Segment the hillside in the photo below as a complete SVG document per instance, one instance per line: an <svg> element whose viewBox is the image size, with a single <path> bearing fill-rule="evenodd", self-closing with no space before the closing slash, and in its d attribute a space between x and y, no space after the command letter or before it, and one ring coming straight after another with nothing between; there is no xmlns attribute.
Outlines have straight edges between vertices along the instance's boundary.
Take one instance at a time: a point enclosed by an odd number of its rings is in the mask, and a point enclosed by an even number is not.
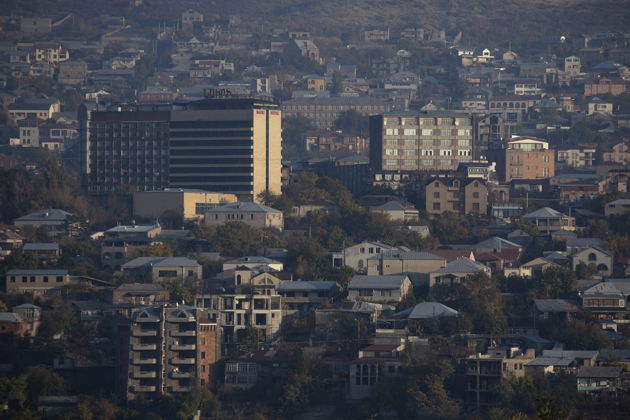
<svg viewBox="0 0 630 420"><path fill-rule="evenodd" d="M224 17L230 15L238 15L256 29L273 25L282 28L303 28L319 35L328 34L337 35L369 25L386 25L395 28L410 24L431 25L451 31L462 31L465 40L471 43L487 42L500 43L521 38L535 38L548 35L572 35L583 32L612 31L627 31L630 26L630 0L389 0L265 0L207 0L195 1L145 0L144 5L132 11L127 8L128 0L95 0L88 2L81 0L59 0L51 4L50 0L6 0L7 9L15 14L32 15L34 10L50 14L57 14L61 11L75 10L86 18L102 14L118 15L126 14L138 20L172 22L179 12L189 7L202 11L208 16Z"/></svg>

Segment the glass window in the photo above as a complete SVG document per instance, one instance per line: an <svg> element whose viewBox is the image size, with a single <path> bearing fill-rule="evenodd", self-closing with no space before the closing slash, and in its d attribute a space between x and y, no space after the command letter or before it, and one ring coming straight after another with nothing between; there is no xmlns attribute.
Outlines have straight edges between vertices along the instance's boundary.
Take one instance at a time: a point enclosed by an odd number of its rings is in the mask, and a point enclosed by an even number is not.
<svg viewBox="0 0 630 420"><path fill-rule="evenodd" d="M424 136L429 136L433 135L434 131L433 129L422 129L421 134Z"/></svg>

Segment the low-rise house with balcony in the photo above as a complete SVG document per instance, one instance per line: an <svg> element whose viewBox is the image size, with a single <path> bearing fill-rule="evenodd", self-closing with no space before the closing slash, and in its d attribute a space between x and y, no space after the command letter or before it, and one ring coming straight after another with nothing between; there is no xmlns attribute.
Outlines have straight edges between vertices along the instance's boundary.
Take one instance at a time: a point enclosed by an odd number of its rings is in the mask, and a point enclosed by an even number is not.
<svg viewBox="0 0 630 420"><path fill-rule="evenodd" d="M60 209L43 209L15 219L13 224L17 227L23 228L28 226L34 229L44 228L49 236L54 239L68 235L72 218L72 214Z"/></svg>
<svg viewBox="0 0 630 420"><path fill-rule="evenodd" d="M547 207L545 207L522 216L522 220L536 225L538 229L541 233L546 234L559 230L575 231L575 217L570 217L554 209Z"/></svg>
<svg viewBox="0 0 630 420"><path fill-rule="evenodd" d="M601 318L615 318L624 314L628 311L630 300L630 279L621 278L619 279L605 279L595 284L584 289L579 292L582 304L582 308L595 314Z"/></svg>
<svg viewBox="0 0 630 420"><path fill-rule="evenodd" d="M413 293L413 286L408 275L400 274L396 275L357 275L353 277L348 286L348 300L364 300L369 302L386 303L397 303L405 299L408 294Z"/></svg>
<svg viewBox="0 0 630 420"><path fill-rule="evenodd" d="M61 251L57 243L25 243L22 249L24 254L29 255L33 255L39 260L45 263L53 263L57 261L61 255Z"/></svg>
<svg viewBox="0 0 630 420"><path fill-rule="evenodd" d="M470 356L463 361L466 370L465 397L465 404L468 408L479 409L495 406L499 403L497 388L503 379L520 378L525 377L525 365L535 359L534 349L528 349L524 352L516 347L500 349L490 349L487 353Z"/></svg>
<svg viewBox="0 0 630 420"><path fill-rule="evenodd" d="M34 337L37 336L38 331L41 324L41 307L31 304L22 304L13 307L12 312L18 315L26 325L26 335Z"/></svg>
<svg viewBox="0 0 630 420"><path fill-rule="evenodd" d="M118 268L126 262L128 258L137 252L143 251L152 245L163 243L157 236L163 231L159 225L137 225L120 225L107 230L103 234L104 237L101 243L101 262L103 266L113 268Z"/></svg>
<svg viewBox="0 0 630 420"><path fill-rule="evenodd" d="M622 386L622 379L623 367L619 366L584 366L577 373L577 388L578 392L592 393L611 392L615 392L625 390Z"/></svg>
<svg viewBox="0 0 630 420"><path fill-rule="evenodd" d="M318 307L327 302L332 302L332 300L339 291L339 287L337 283L333 281L283 281L277 287L277 293L283 297L283 304L288 312L300 311L305 312L310 311Z"/></svg>
<svg viewBox="0 0 630 420"><path fill-rule="evenodd" d="M372 344L360 350L356 359L350 363L349 395L351 399L363 399L369 397L371 388L383 378L401 376L403 365L402 354L405 348L405 344Z"/></svg>
<svg viewBox="0 0 630 420"><path fill-rule="evenodd" d="M272 348L267 350L262 350L235 358L231 358L225 361L224 375L223 382L226 386L233 388L248 389L260 381L265 381L265 383L282 384L289 378L291 371L291 363L293 359L292 354L282 351L278 351Z"/></svg>
<svg viewBox="0 0 630 420"><path fill-rule="evenodd" d="M24 238L15 231L15 228L11 228L7 226L2 226L4 227L0 227L0 261L4 260L7 257L14 251L20 249L23 245Z"/></svg>
<svg viewBox="0 0 630 420"><path fill-rule="evenodd" d="M180 278L186 280L200 280L202 277L202 267L197 261L182 257L140 257L126 263L121 266L121 271L137 275L142 275L142 273L150 273L150 277L153 282L163 282L170 279Z"/></svg>
<svg viewBox="0 0 630 420"><path fill-rule="evenodd" d="M281 262L270 258L259 256L246 256L230 260L224 262L222 267L223 271L246 268L253 269L259 269L264 268L280 272L283 270L284 264Z"/></svg>

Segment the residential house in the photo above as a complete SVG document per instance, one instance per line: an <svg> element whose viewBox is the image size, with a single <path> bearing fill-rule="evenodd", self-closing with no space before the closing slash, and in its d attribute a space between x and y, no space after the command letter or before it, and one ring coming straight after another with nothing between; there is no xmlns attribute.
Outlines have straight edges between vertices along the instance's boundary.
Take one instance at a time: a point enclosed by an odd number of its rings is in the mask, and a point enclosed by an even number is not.
<svg viewBox="0 0 630 420"><path fill-rule="evenodd" d="M592 393L609 392L617 392L625 389L622 388L621 379L623 367L619 366L584 366L577 373L577 388L578 392Z"/></svg>
<svg viewBox="0 0 630 420"><path fill-rule="evenodd" d="M516 347L500 349L490 349L488 353L469 356L464 361L466 379L465 390L465 405L470 408L479 410L485 408L498 405L499 401L497 391L499 385L503 379L521 378L525 376L525 365L535 359L534 349L527 349L525 353Z"/></svg>
<svg viewBox="0 0 630 420"><path fill-rule="evenodd" d="M388 27L373 27L367 29L363 31L363 38L366 42L381 41L388 41L390 38L390 31Z"/></svg>
<svg viewBox="0 0 630 420"><path fill-rule="evenodd" d="M226 271L234 269L241 269L245 268L252 269L259 269L262 267L278 272L282 271L284 266L282 262L265 257L259 256L246 256L235 259L229 260L224 262L222 267L223 271Z"/></svg>
<svg viewBox="0 0 630 420"><path fill-rule="evenodd" d="M88 71L88 67L86 61L66 61L58 64L58 72L57 79L59 83L66 85L79 85L83 84L86 80Z"/></svg>
<svg viewBox="0 0 630 420"><path fill-rule="evenodd" d="M65 61L69 60L70 56L68 50L59 43L36 43L35 46L35 61L44 61L51 64L56 64Z"/></svg>
<svg viewBox="0 0 630 420"><path fill-rule="evenodd" d="M626 83L624 79L619 77L586 77L584 80L584 95L587 96L603 95L608 94L617 96L626 92Z"/></svg>
<svg viewBox="0 0 630 420"><path fill-rule="evenodd" d="M60 289L71 284L71 280L67 270L25 269L12 269L7 272L5 285L7 294L14 294L29 293L35 296L41 296L53 294Z"/></svg>
<svg viewBox="0 0 630 420"><path fill-rule="evenodd" d="M413 205L406 203L405 205L398 200L393 200L373 209L372 212L388 216L389 220L397 222L407 222L417 220L419 217L419 212Z"/></svg>
<svg viewBox="0 0 630 420"><path fill-rule="evenodd" d="M54 239L66 236L70 233L69 230L72 217L72 214L60 209L43 209L15 219L13 224L17 227L23 228L28 226L34 229L43 228L50 237Z"/></svg>
<svg viewBox="0 0 630 420"><path fill-rule="evenodd" d="M0 312L0 340L11 339L23 338L27 333L27 325L18 314L11 312Z"/></svg>
<svg viewBox="0 0 630 420"><path fill-rule="evenodd" d="M139 257L125 263L120 267L122 272L132 273L139 273L146 272L150 273L152 282L162 283L166 281L180 278L181 279L191 281L196 281L202 279L202 267L197 261L182 257Z"/></svg>
<svg viewBox="0 0 630 420"><path fill-rule="evenodd" d="M294 39L286 45L289 52L296 53L304 57L306 57L318 63L321 63L320 53L318 48L313 41L309 40L299 39Z"/></svg>
<svg viewBox="0 0 630 420"><path fill-rule="evenodd" d="M512 275L516 276L525 277L540 276L544 270L548 268L555 267L560 267L560 265L554 262L543 257L539 257L534 259L515 268L508 267L504 268L503 273L507 278Z"/></svg>
<svg viewBox="0 0 630 420"><path fill-rule="evenodd" d="M331 202L326 200L314 200L305 203L296 205L292 207L291 212L292 216L299 218L301 218L311 214L319 213L323 213L327 214L340 211L340 207Z"/></svg>
<svg viewBox="0 0 630 420"><path fill-rule="evenodd" d="M408 294L413 293L413 287L409 276L402 274L397 275L355 275L348 285L348 300L364 300L370 302L397 303L403 300Z"/></svg>
<svg viewBox="0 0 630 420"><path fill-rule="evenodd" d="M207 309L209 318L217 323L220 329L221 345L231 345L242 343L246 335L248 328L253 327L257 328L263 336L264 341L272 339L280 329L283 315L282 304L282 298L279 294L263 295L254 294L252 290L250 293L243 293L201 294L195 296L195 307Z"/></svg>
<svg viewBox="0 0 630 420"><path fill-rule="evenodd" d="M579 307L573 302L563 299L534 299L534 314L540 319L548 319L552 318L564 320L568 320L575 314L579 312Z"/></svg>
<svg viewBox="0 0 630 420"><path fill-rule="evenodd" d="M263 383L280 385L286 382L290 375L293 358L291 354L271 348L254 352L238 357L225 360L223 384L230 388L249 389L260 381L265 381Z"/></svg>
<svg viewBox="0 0 630 420"><path fill-rule="evenodd" d="M25 243L22 249L24 254L29 255L33 255L39 260L43 262L44 264L49 263L54 263L58 260L61 255L61 251L57 243Z"/></svg>
<svg viewBox="0 0 630 420"><path fill-rule="evenodd" d="M238 221L245 223L254 229L274 228L281 231L284 227L283 212L263 205L251 202L237 202L227 204L207 210L204 221L205 226L216 227L229 222Z"/></svg>
<svg viewBox="0 0 630 420"><path fill-rule="evenodd" d="M350 399L364 399L370 396L370 392L373 386L383 378L400 376L402 372L403 361L401 356L405 348L405 344L373 344L360 350L357 358L350 363L349 394Z"/></svg>
<svg viewBox="0 0 630 420"><path fill-rule="evenodd" d="M619 199L610 202L606 204L604 212L606 217L613 216L618 216L626 214L630 212L630 199Z"/></svg>
<svg viewBox="0 0 630 420"><path fill-rule="evenodd" d="M609 276L613 273L614 252L597 247L591 247L574 253L571 257L573 270L575 270L580 263L586 264L587 266L594 265L599 275L604 276Z"/></svg>
<svg viewBox="0 0 630 420"><path fill-rule="evenodd" d="M157 237L163 229L158 225L120 225L109 229L103 233L104 237L101 243L101 264L106 267L117 268L126 262L128 258L134 255L134 253L146 250L150 246L162 243Z"/></svg>
<svg viewBox="0 0 630 420"><path fill-rule="evenodd" d="M203 14L199 12L192 9L188 9L181 13L181 22L183 30L192 30L193 26L197 23L201 23L205 20Z"/></svg>
<svg viewBox="0 0 630 420"><path fill-rule="evenodd" d="M568 146L557 149L557 158L556 156L557 163L565 167L575 168L586 167L593 167L596 157L596 148L592 147L576 147Z"/></svg>
<svg viewBox="0 0 630 420"><path fill-rule="evenodd" d="M34 337L37 336L38 331L41 324L41 308L35 305L31 304L22 304L13 307L12 312L18 315L22 321L26 324L26 335Z"/></svg>
<svg viewBox="0 0 630 420"><path fill-rule="evenodd" d="M396 251L398 248L378 242L372 241L364 241L358 244L349 246L340 251L331 253L332 263L334 267L341 267L346 266L352 268L359 273L367 273L368 267L368 259L386 251Z"/></svg>
<svg viewBox="0 0 630 420"><path fill-rule="evenodd" d="M168 303L170 298L170 293L161 285L157 283L124 283L112 291L112 304L116 305L133 306L138 306L153 305L163 303Z"/></svg>
<svg viewBox="0 0 630 420"><path fill-rule="evenodd" d="M472 213L483 214L487 214L488 206L488 189L485 182L480 179L469 178L465 179L451 178L436 178L428 182L425 187L425 193L426 209L427 213L436 215L446 212L455 212L461 214L468 214Z"/></svg>
<svg viewBox="0 0 630 420"><path fill-rule="evenodd" d="M613 115L613 103L609 101L605 101L597 97L592 97L594 98L589 99L587 103L587 107L586 114L589 115L598 114Z"/></svg>
<svg viewBox="0 0 630 420"><path fill-rule="evenodd" d="M567 239L565 246L565 251L569 254L574 254L578 252L582 251L591 247L602 247L607 242L598 238L585 237L581 237L577 238Z"/></svg>
<svg viewBox="0 0 630 420"><path fill-rule="evenodd" d="M22 246L24 238L22 236L15 232L15 228L13 228L2 226L0 229L0 261L4 260L7 257L14 251L20 249Z"/></svg>
<svg viewBox="0 0 630 420"><path fill-rule="evenodd" d="M575 217L570 217L554 209L547 207L545 207L522 216L522 220L536 225L539 231L545 235L557 230L562 230L575 231Z"/></svg>
<svg viewBox="0 0 630 420"><path fill-rule="evenodd" d="M61 111L59 103L27 103L29 102L20 104L14 103L8 106L8 112L9 120L13 126L16 126L18 121L27 118L37 118L43 120L47 120L52 118L53 113Z"/></svg>
<svg viewBox="0 0 630 420"><path fill-rule="evenodd" d="M405 251L387 251L372 257L367 260L368 267L367 272L368 275L381 275L404 274L408 275L415 284L427 282L430 273L446 265L446 258L427 252Z"/></svg>
<svg viewBox="0 0 630 420"><path fill-rule="evenodd" d="M484 273L489 276L491 272L491 269L482 264L464 257L460 257L455 260L450 262L445 266L429 274L429 286L432 287L435 285L451 285L464 282L467 277Z"/></svg>
<svg viewBox="0 0 630 420"><path fill-rule="evenodd" d="M286 306L287 311L300 311L305 312L313 310L318 307L323 303L331 301L338 291L338 286L336 282L332 281L283 281L277 287L277 292L283 299L283 305Z"/></svg>
<svg viewBox="0 0 630 420"><path fill-rule="evenodd" d="M597 148L598 163L615 163L625 165L630 164L630 143L624 141L612 144L608 143L600 143Z"/></svg>
<svg viewBox="0 0 630 420"><path fill-rule="evenodd" d="M630 299L630 279L625 279L605 279L580 291L579 293L582 303L583 308L595 314L601 318L615 318L624 314L628 311Z"/></svg>

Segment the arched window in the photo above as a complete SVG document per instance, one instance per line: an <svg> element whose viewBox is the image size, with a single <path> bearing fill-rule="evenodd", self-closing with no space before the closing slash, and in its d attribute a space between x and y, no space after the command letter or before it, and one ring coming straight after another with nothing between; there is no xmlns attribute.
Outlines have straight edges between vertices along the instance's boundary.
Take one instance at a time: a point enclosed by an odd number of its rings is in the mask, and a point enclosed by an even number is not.
<svg viewBox="0 0 630 420"><path fill-rule="evenodd" d="M606 264L600 264L597 266L597 270L600 271L608 271L608 268Z"/></svg>
<svg viewBox="0 0 630 420"><path fill-rule="evenodd" d="M590 253L588 256L588 261L596 261L597 259L597 257L595 253Z"/></svg>
<svg viewBox="0 0 630 420"><path fill-rule="evenodd" d="M236 285L240 285L242 280L242 278L240 274L239 273L236 277Z"/></svg>

